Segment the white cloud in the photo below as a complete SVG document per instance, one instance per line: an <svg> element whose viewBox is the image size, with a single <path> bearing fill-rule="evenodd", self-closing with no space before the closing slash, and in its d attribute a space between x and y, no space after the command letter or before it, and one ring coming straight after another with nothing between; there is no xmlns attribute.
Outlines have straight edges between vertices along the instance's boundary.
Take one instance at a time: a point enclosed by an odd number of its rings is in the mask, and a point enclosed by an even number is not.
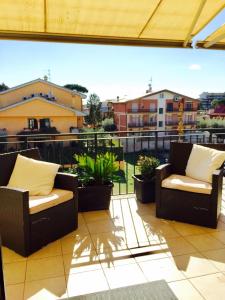
<svg viewBox="0 0 225 300"><path fill-rule="evenodd" d="M189 65L188 69L193 70L201 70L202 66L201 68L201 65L197 64L192 64L190 65Z"/></svg>

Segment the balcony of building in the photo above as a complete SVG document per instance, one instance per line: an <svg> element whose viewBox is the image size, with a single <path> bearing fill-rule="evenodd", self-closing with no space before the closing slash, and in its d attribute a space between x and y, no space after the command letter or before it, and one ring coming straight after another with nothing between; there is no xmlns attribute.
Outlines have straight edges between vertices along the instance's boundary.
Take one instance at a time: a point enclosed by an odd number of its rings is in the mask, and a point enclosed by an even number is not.
<svg viewBox="0 0 225 300"><path fill-rule="evenodd" d="M127 112L132 114L141 113L157 113L157 108L151 109L153 108L138 108L136 109L128 109Z"/></svg>

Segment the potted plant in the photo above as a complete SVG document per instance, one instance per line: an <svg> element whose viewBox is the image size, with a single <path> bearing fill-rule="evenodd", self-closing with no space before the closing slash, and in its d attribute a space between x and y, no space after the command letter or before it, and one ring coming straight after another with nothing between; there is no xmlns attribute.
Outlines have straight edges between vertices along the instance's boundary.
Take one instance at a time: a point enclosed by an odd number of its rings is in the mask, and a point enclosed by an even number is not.
<svg viewBox="0 0 225 300"><path fill-rule="evenodd" d="M137 200L143 203L154 202L155 198L155 169L160 165L160 161L156 158L152 156L139 156L137 163L138 169L140 171L140 175L136 175L136 174L133 175L134 181L134 188Z"/></svg>
<svg viewBox="0 0 225 300"><path fill-rule="evenodd" d="M78 209L80 212L96 210L102 210L109 209L110 202L113 185L112 180L116 177L115 173L119 170L116 161L116 156L111 153L107 152L103 154L99 154L94 158L93 158L85 154L83 155L75 155L75 157L77 164L75 171L78 175L79 180L78 195Z"/></svg>

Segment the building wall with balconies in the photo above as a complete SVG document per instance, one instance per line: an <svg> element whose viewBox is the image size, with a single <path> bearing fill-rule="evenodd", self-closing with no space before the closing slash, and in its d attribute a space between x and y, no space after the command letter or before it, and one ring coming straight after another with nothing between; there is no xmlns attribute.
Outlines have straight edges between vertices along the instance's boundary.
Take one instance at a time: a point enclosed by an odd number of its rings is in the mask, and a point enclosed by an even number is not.
<svg viewBox="0 0 225 300"><path fill-rule="evenodd" d="M199 104L199 100L192 98L167 90L163 90L158 92L148 94L142 97L137 98L132 100L128 100L120 102L117 101L112 103L113 106L115 123L117 126L118 130L148 129L156 129L160 130L171 129L178 129L179 113L179 104L182 100L183 106L183 122L184 128L196 128L196 122L197 112Z"/></svg>

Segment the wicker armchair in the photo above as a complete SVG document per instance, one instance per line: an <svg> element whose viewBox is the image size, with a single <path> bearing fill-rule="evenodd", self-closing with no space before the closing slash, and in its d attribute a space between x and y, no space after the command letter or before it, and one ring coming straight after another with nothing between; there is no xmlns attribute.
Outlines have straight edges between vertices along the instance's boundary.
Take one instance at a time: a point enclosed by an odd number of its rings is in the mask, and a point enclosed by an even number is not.
<svg viewBox="0 0 225 300"><path fill-rule="evenodd" d="M166 188L162 188L162 181L166 178L173 174L185 175L185 170L192 148L193 144L189 143L182 143L172 142L170 149L169 163L159 166L156 170L156 217L179 221L213 228L217 227L218 218L221 210L223 176L223 167L217 170L213 173L212 184L212 192L209 194L189 192L176 189ZM200 145L215 149L225 151L225 144L202 144Z"/></svg>
<svg viewBox="0 0 225 300"><path fill-rule="evenodd" d="M30 213L29 206L29 192L24 190L14 189L6 187L12 173L18 153L22 154L24 156L35 159L40 159L39 150L35 148L11 153L0 154L0 164L1 168L0 175L0 232L2 239L2 244L23 256L27 256L41 248L47 244L59 238L76 229L78 225L78 212L77 185L78 187L77 177L71 174L57 173L54 184L54 188L65 190L73 192L73 198L64 202L32 214Z"/></svg>

